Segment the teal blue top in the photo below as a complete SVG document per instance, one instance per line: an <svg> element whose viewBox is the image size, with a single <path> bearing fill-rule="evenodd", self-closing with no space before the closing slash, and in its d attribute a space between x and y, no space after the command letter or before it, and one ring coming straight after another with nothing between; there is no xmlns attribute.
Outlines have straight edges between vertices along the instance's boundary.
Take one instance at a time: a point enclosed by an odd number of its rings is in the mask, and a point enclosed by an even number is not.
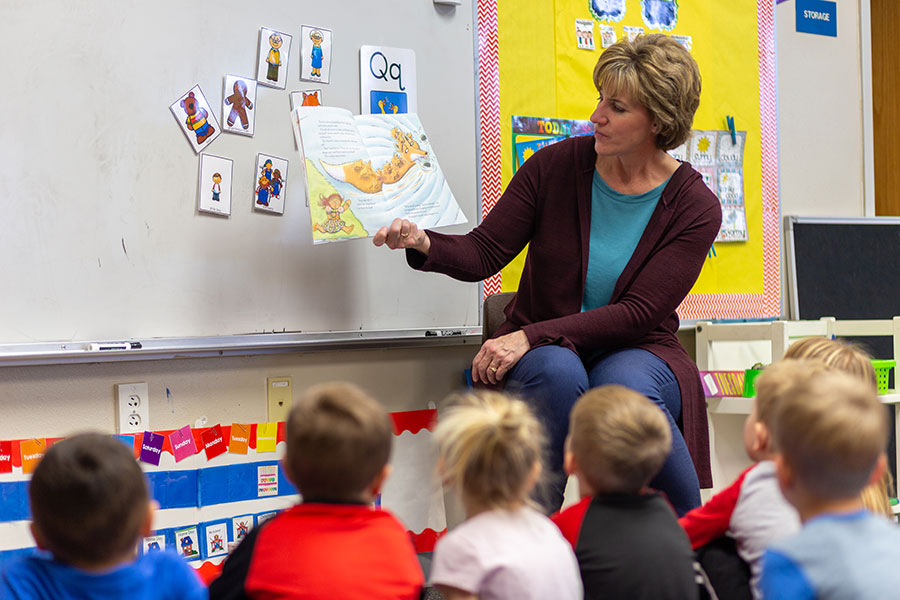
<svg viewBox="0 0 900 600"><path fill-rule="evenodd" d="M632 195L620 193L610 188L595 169L593 177L589 255L588 266L582 305L583 312L609 304L617 281L637 246L668 181L645 193Z"/></svg>

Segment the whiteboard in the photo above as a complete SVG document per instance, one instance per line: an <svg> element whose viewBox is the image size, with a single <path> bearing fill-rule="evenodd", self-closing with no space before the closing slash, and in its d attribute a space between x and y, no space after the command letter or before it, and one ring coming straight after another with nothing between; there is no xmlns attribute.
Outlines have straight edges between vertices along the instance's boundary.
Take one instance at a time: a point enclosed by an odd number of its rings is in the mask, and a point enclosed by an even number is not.
<svg viewBox="0 0 900 600"><path fill-rule="evenodd" d="M300 159L289 122L290 91L321 88L325 103L359 112L359 47L366 44L410 48L416 52L419 115L454 194L470 224L442 230L462 234L476 222L476 122L472 6L440 7L428 2L270 0L264 3L203 0L193 2L113 0L3 0L0 4L0 68L6 88L0 98L0 200L5 228L0 238L0 264L4 293L0 294L0 344L77 340L176 338L287 332L369 331L479 324L479 287L440 276L415 272L406 265L404 254L373 247L369 239L313 246ZM255 77L261 26L292 34L285 91L258 86L254 138L224 132L204 152L233 160L232 214L229 218L198 212L198 158L168 107L198 83L220 121L224 75ZM259 152L289 159L283 216L253 211L256 156ZM333 30L331 84L300 82L300 27L305 24Z"/></svg>

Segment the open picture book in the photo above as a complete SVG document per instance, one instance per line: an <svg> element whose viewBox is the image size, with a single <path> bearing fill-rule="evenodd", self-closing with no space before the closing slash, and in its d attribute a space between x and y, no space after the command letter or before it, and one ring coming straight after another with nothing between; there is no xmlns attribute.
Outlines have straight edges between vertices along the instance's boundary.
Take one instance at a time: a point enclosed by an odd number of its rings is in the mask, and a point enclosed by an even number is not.
<svg viewBox="0 0 900 600"><path fill-rule="evenodd" d="M292 111L292 119L305 171L307 202L309 206L313 241L320 243L373 236L380 227L390 224L396 218L407 218L423 229L467 223L450 189L419 119L415 114L385 114L355 115L344 109L329 107L300 107Z"/></svg>

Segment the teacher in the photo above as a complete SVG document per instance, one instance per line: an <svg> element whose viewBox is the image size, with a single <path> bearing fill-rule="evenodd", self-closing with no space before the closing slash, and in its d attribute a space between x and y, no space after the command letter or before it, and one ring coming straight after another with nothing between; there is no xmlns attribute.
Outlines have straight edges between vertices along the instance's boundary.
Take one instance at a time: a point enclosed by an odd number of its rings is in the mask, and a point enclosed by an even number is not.
<svg viewBox="0 0 900 600"><path fill-rule="evenodd" d="M561 470L570 408L586 389L605 384L620 384L643 393L667 415L673 434L673 448L652 486L665 492L679 515L700 504L698 472L706 486L711 485L706 409L697 368L675 336L680 322L675 311L694 284L721 223L721 205L690 164L674 160L666 151L686 141L700 100L701 82L697 63L680 44L663 35L648 35L615 43L601 54L592 75L600 97L590 118L595 134L563 140L538 151L521 166L493 210L467 235L449 235L423 230L402 218L375 233L374 245L406 249L407 262L416 269L443 273L462 281L480 281L496 273L529 245L518 291L506 310L507 319L472 360L473 381L492 386L501 385L527 399L544 422L550 442L548 465L552 480L545 508L556 509L561 503L565 480Z"/></svg>

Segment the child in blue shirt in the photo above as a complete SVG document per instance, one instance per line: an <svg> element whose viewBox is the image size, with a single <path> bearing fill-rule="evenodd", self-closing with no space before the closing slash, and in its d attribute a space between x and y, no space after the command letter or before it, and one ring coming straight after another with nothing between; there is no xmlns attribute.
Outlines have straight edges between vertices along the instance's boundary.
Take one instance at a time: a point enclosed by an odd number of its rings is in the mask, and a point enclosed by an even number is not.
<svg viewBox="0 0 900 600"><path fill-rule="evenodd" d="M171 552L151 552L137 559L136 550L139 540L150 532L155 507L149 497L145 477L130 451L112 436L87 432L52 445L34 472L29 490L32 519L31 529L40 553L12 562L0 576L0 600L111 600L119 598L133 600L205 600L208 595L198 576L179 556Z"/></svg>
<svg viewBox="0 0 900 600"><path fill-rule="evenodd" d="M796 535L774 543L765 553L760 587L765 600L792 599L881 598L896 597L900 584L900 573L895 564L896 549L900 547L900 528L883 517L865 510L860 497L862 489L881 478L886 467L887 424L885 411L871 386L843 372L813 373L799 375L786 392L775 413L773 434L777 451L775 465L779 485L785 497L798 511L804 527Z"/></svg>

